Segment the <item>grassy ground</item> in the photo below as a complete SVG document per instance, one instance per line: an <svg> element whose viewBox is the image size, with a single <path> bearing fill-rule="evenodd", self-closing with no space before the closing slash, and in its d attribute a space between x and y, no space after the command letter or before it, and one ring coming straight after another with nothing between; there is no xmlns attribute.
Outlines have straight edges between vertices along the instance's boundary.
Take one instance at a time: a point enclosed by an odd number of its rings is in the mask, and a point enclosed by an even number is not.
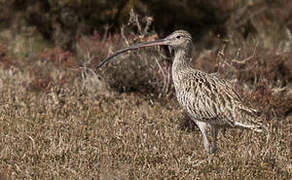
<svg viewBox="0 0 292 180"><path fill-rule="evenodd" d="M206 179L263 178L270 179L292 179L292 147L292 118L274 119L269 122L272 131L270 143L266 144L264 135L245 130L227 130L224 137L220 132L219 139L219 151L207 160L208 155L204 152L201 134L197 128L189 125L175 99L170 97L167 101L134 92L119 93L108 90L89 92L83 89L81 80L76 79L70 88L52 89L47 92L31 92L22 84L30 80L30 74L16 70L1 70L1 93L0 150L1 177L9 176L13 179L44 179L59 178L82 179L86 178L103 179L151 179L170 178L191 179L195 178ZM58 71L52 73L58 75Z"/></svg>
<svg viewBox="0 0 292 180"><path fill-rule="evenodd" d="M289 113L291 93L289 86L291 68L280 63L291 62L291 55L271 56L257 50L258 57L252 57L253 61L246 66L241 64L238 68L243 71L236 71L236 65L225 69L234 69L224 73L226 77L230 77L241 88L251 92L244 96L263 110L265 114L271 116L267 122L271 131L270 141L266 143L266 137L262 134L240 129L228 129L224 134L219 132L218 151L215 155L210 156L204 152L201 133L195 125L185 118L173 94L173 88L169 76L169 62L163 62L155 49L125 55L120 57L120 61L106 66L102 71L97 74L86 69L75 71L76 62L70 53L64 52L58 48L45 52L30 63L20 62L17 66L5 56L4 45L0 51L1 58L0 79L0 178L25 179L163 179L292 179L292 119ZM215 57L211 54L198 59L195 65L200 69L213 71L216 63ZM290 91L290 96L286 93L283 98L281 92L275 90L278 81L283 83L278 86L286 87L285 93ZM236 58L245 59L252 54L254 48L249 52L244 52L246 56ZM88 48L106 45L99 42L93 46L89 44ZM269 57L268 61L263 61L263 57ZM225 59L235 60L225 55ZM282 72L282 77L276 72ZM84 50L83 54L88 55Z"/></svg>

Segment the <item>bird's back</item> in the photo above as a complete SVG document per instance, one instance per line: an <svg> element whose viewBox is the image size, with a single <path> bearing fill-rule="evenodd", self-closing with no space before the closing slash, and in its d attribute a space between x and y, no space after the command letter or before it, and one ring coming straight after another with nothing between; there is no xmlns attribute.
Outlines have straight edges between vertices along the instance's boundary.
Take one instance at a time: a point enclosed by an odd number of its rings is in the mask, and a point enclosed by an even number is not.
<svg viewBox="0 0 292 180"><path fill-rule="evenodd" d="M256 110L246 105L242 100L235 90L230 82L221 78L214 74L210 74L200 71L189 68L190 69L186 68L184 71L178 72L174 75L174 82L176 90L177 98L184 110L192 119L206 122L213 125L220 126L240 126L253 129L260 131L261 127L260 119Z"/></svg>

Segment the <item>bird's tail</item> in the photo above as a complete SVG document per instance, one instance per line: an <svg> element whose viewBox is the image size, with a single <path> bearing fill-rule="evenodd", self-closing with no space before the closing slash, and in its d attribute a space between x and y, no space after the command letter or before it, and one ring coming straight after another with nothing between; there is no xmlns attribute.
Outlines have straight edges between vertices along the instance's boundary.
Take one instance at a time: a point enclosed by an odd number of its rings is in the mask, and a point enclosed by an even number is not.
<svg viewBox="0 0 292 180"><path fill-rule="evenodd" d="M240 126L244 128L250 129L256 132L264 132L266 135L266 141L268 142L270 138L270 131L268 127L269 126L267 126L263 123L263 119L262 117L258 117L257 119L256 117L256 121L249 121L242 123L236 123L237 126Z"/></svg>
<svg viewBox="0 0 292 180"><path fill-rule="evenodd" d="M257 132L264 132L266 135L267 143L269 140L270 136L270 132L268 126L267 126L263 123L266 122L265 117L263 116L259 116L259 115L255 110L251 109L241 109L241 118L238 118L243 120L241 122L237 122L236 121L235 126L239 126L245 128L250 129Z"/></svg>

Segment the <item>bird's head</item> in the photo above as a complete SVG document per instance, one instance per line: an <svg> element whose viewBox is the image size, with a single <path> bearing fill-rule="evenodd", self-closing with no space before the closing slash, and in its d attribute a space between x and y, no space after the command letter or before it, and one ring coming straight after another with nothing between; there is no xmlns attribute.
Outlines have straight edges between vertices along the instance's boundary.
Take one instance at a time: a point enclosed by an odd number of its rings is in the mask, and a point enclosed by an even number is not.
<svg viewBox="0 0 292 180"><path fill-rule="evenodd" d="M157 40L148 42L144 42L136 44L124 49L122 49L116 52L102 61L101 61L97 67L98 68L114 57L118 55L127 51L141 48L146 47L164 45L169 46L176 50L180 49L184 49L187 50L190 48L191 48L192 39L191 35L187 31L181 30L177 30L168 36L162 39Z"/></svg>
<svg viewBox="0 0 292 180"><path fill-rule="evenodd" d="M192 39L191 34L186 31L182 30L178 30L166 37L167 38L161 39L166 43L161 45L168 45L174 48L174 49L187 48L192 43Z"/></svg>

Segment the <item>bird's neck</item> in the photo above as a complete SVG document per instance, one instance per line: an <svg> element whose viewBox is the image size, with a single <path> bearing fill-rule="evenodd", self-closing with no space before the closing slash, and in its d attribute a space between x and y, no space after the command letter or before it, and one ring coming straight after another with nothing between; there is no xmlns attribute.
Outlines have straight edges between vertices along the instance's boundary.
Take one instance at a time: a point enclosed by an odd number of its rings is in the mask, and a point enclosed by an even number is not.
<svg viewBox="0 0 292 180"><path fill-rule="evenodd" d="M189 74L190 71L192 71L191 64L190 66L191 56L191 51L187 51L186 49L176 49L175 52L175 54L172 66L172 76L175 88L177 93L179 92L179 90L184 83L183 80L185 76Z"/></svg>
<svg viewBox="0 0 292 180"><path fill-rule="evenodd" d="M175 72L183 71L190 68L191 68L190 62L191 60L191 50L180 48L181 49L176 49L175 52L175 56L174 58L172 68L174 73Z"/></svg>

